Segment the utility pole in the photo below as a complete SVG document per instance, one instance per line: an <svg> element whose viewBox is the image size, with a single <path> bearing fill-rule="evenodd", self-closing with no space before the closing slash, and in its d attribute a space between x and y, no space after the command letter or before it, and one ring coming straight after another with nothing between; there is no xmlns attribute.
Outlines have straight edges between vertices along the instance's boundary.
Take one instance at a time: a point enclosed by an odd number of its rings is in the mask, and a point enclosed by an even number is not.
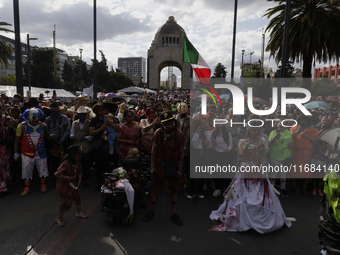
<svg viewBox="0 0 340 255"><path fill-rule="evenodd" d="M97 17L96 12L96 0L94 0L94 14L93 12L94 18L94 58L93 69L94 73L93 88L93 99L97 99L97 59L96 55L97 43L96 21Z"/></svg>
<svg viewBox="0 0 340 255"><path fill-rule="evenodd" d="M265 38L265 34L263 32L263 28L262 30L262 45L261 60L261 79L264 75L264 50Z"/></svg>
<svg viewBox="0 0 340 255"><path fill-rule="evenodd" d="M53 43L54 59L54 80L56 83L57 79L57 66L56 51L55 41L56 29L56 25L54 25L53 38Z"/></svg>
<svg viewBox="0 0 340 255"><path fill-rule="evenodd" d="M19 7L19 1L17 0L13 0L14 17L15 37L15 59L16 73L16 77L17 93L23 96L24 97L23 85L23 81L22 60L22 53L20 35L20 28Z"/></svg>
<svg viewBox="0 0 340 255"><path fill-rule="evenodd" d="M237 14L237 8L238 0L235 0L234 7L234 19L233 36L232 51L232 55L231 72L231 84L235 83L234 82L234 71L235 53L235 48L236 36L236 32Z"/></svg>

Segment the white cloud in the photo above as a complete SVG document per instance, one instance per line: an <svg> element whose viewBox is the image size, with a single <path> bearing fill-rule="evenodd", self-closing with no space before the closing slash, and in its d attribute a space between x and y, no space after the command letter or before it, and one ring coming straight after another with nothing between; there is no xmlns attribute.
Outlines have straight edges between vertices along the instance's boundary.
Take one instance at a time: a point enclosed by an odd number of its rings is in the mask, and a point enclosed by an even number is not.
<svg viewBox="0 0 340 255"><path fill-rule="evenodd" d="M174 16L180 26L184 28L188 37L212 69L220 62L227 67L228 77L230 77L231 65L232 38L234 14L234 0L209 0L114 0L110 1L97 1L97 49L103 51L108 61L108 65L116 68L118 57L141 56L147 58L147 52L157 31L167 20L169 16ZM79 55L79 48L83 48L83 59L90 64L93 57L93 0L37 0L33 1L20 1L21 40L25 43L27 32L32 37L36 37L40 40L31 43L41 47L52 46L52 38L53 24L57 26L56 39L57 47L72 55ZM262 17L266 10L276 3L261 0L238 1L237 29L234 78L240 76L241 50L246 50L245 55L253 51L252 62L256 61L261 57L262 41L262 30L268 23L268 19ZM11 1L0 1L0 20L14 25L13 10L13 5ZM265 64L276 70L276 63L272 58L269 62L268 53L265 53ZM174 67L175 74L180 77L180 71ZM162 77L166 75L167 70L163 68ZM14 35L2 34L9 37L14 38ZM266 44L270 35L266 34ZM249 55L244 60L249 63ZM96 58L100 59L99 51Z"/></svg>

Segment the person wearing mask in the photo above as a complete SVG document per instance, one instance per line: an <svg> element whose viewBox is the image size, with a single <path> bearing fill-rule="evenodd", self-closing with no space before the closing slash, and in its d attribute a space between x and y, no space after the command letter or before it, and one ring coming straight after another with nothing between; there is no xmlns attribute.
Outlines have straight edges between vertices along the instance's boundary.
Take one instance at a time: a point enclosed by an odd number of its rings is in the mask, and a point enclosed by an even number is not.
<svg viewBox="0 0 340 255"><path fill-rule="evenodd" d="M89 171L90 161L91 144L90 142L92 141L93 137L89 135L90 122L91 121L87 119L88 112L89 113L84 106L80 106L77 110L78 119L73 122L72 124L70 138L73 142L73 144L79 144L82 148L83 153L82 162L83 171L82 174L82 178L84 186L87 186L87 179Z"/></svg>
<svg viewBox="0 0 340 255"><path fill-rule="evenodd" d="M168 180L168 189L170 193L172 208L171 220L177 225L182 227L183 223L179 216L177 209L178 181L179 182L183 175L182 166L183 168L185 140L184 135L180 130L176 128L176 121L174 116L171 111L166 111L161 114L160 117L162 125L155 133L153 139L154 140L151 155L151 164L152 186L150 207L143 219L143 222L149 222L154 216L155 206L158 194L164 189L165 178Z"/></svg>
<svg viewBox="0 0 340 255"><path fill-rule="evenodd" d="M41 184L41 192L43 193L47 191L46 186L46 177L50 176L48 175L47 158L47 153L45 145L46 139L55 139L55 135L50 135L47 125L44 123L39 121L43 114L40 109L32 108L25 111L23 115L24 122L20 123L17 128L15 141L14 146L14 158L17 162L20 157L19 150L19 146L21 142L22 175L22 179L25 180L25 188L21 195L21 196L25 196L31 192L30 186L30 182L33 178L33 171L35 165L37 169L39 174Z"/></svg>
<svg viewBox="0 0 340 255"><path fill-rule="evenodd" d="M56 188L57 192L61 197L61 204L60 204L56 222L59 227L61 227L65 225L63 218L64 213L70 210L73 200L76 207L76 212L75 216L78 218L87 219L89 216L83 213L81 207L81 199L79 189L78 189L81 185L81 178L82 166L81 162L82 156L83 151L81 145L75 144L77 145L71 145L67 150L67 154L62 160L61 164L58 169L54 174L57 179L57 186Z"/></svg>
<svg viewBox="0 0 340 255"><path fill-rule="evenodd" d="M153 129L157 126L156 125L161 123L160 118L161 117L155 117L156 112L154 107L151 107L147 108L145 113L147 117L146 119L142 119L140 123L141 133L142 134L141 141L140 151L141 157L141 171L143 172L144 176L146 179L146 193L149 193L151 186L151 151L153 143L153 137L155 130Z"/></svg>
<svg viewBox="0 0 340 255"><path fill-rule="evenodd" d="M60 108L63 108L58 105L58 103L51 103L50 107L52 114L48 117L44 121L48 128L50 133L55 135L56 139L62 146L61 150L65 151L70 138L70 131L71 127L69 118L66 116L60 113ZM54 173L59 165L61 161L61 157L58 155L53 154L55 153L51 153L48 158L51 171Z"/></svg>
<svg viewBox="0 0 340 255"><path fill-rule="evenodd" d="M104 141L104 132L107 127L107 122L104 122L104 116L106 115L107 111L106 107L102 104L98 103L93 107L93 111L96 115L96 117L92 118L90 123L89 130L89 135L93 137L92 144L93 153L96 171L97 171L97 184L95 190L99 192L102 185L103 177L103 171L108 168L109 147L108 142Z"/></svg>
<svg viewBox="0 0 340 255"><path fill-rule="evenodd" d="M176 117L177 128L182 131L185 137L185 141L184 160L183 171L187 178L190 176L190 118L187 114L189 110L188 105L185 103L180 103L177 108L178 113ZM184 194L187 195L189 194Z"/></svg>

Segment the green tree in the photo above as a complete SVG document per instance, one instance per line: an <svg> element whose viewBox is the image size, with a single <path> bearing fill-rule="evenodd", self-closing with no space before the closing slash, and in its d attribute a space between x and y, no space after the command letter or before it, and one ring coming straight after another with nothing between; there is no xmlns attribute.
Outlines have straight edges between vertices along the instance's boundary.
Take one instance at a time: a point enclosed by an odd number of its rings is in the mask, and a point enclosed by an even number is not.
<svg viewBox="0 0 340 255"><path fill-rule="evenodd" d="M339 1L331 0L291 0L291 9L289 35L288 58L293 62L303 61L303 78L312 78L312 63L316 61L325 62L335 60L339 64L340 50L340 16ZM278 3L278 5L268 9L264 15L271 19L265 31L270 31L270 38L266 50L270 52L270 57L274 57L278 64L282 59L285 16L285 1L279 0L267 0ZM304 79L303 88L310 89L310 79Z"/></svg>
<svg viewBox="0 0 340 255"><path fill-rule="evenodd" d="M0 84L3 85L10 85L15 86L16 84L16 76L12 74L7 74L7 76L1 76L0 80Z"/></svg>
<svg viewBox="0 0 340 255"><path fill-rule="evenodd" d="M0 37L0 61L1 67L5 66L5 68L7 68L9 64L9 61L13 62L12 59L12 54L14 51L7 43L7 41L3 38ZM3 27L4 26L11 26L11 24L4 22L0 22L0 32L15 32L13 31Z"/></svg>
<svg viewBox="0 0 340 255"><path fill-rule="evenodd" d="M291 65L291 62L289 62L287 63L286 72L287 72L285 77L288 78L292 78L292 74L294 70L294 66ZM281 72L282 66L278 66L278 70L277 68L275 75L275 78L280 78L281 76Z"/></svg>
<svg viewBox="0 0 340 255"><path fill-rule="evenodd" d="M47 87L49 82L54 81L53 73L54 71L53 54L53 50L41 49L33 49L31 53L32 55L31 60L32 58L31 69L31 76L32 86L43 87ZM28 80L27 79L27 63L25 63L24 66L25 74L24 79Z"/></svg>
<svg viewBox="0 0 340 255"><path fill-rule="evenodd" d="M226 67L219 62L216 66L214 70L214 74L213 75L211 78L225 78L227 75Z"/></svg>
<svg viewBox="0 0 340 255"><path fill-rule="evenodd" d="M333 80L329 79L323 79L313 82L312 86L311 87L311 94L314 96L321 96L324 98L331 95L339 95L340 93L340 87L339 87L335 84Z"/></svg>

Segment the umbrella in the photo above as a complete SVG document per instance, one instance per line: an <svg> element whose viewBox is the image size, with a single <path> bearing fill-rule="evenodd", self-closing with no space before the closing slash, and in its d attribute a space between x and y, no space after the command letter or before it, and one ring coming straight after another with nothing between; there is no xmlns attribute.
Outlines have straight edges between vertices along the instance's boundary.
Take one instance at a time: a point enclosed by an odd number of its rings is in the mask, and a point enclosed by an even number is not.
<svg viewBox="0 0 340 255"><path fill-rule="evenodd" d="M111 92L106 94L105 93L105 97L111 98L116 97L118 97L115 93Z"/></svg>
<svg viewBox="0 0 340 255"><path fill-rule="evenodd" d="M333 111L331 110L326 111L327 114L333 113Z"/></svg>
<svg viewBox="0 0 340 255"><path fill-rule="evenodd" d="M132 99L128 100L127 104L130 105L132 105L137 106L138 104L138 100L134 98L130 98Z"/></svg>
<svg viewBox="0 0 340 255"><path fill-rule="evenodd" d="M111 102L117 102L121 100L127 101L122 97L113 97L115 98L111 98Z"/></svg>
<svg viewBox="0 0 340 255"><path fill-rule="evenodd" d="M260 98L253 98L253 102L265 103L266 101Z"/></svg>
<svg viewBox="0 0 340 255"><path fill-rule="evenodd" d="M327 103L320 101L315 101L308 103L303 106L307 109L319 108L322 107L329 105Z"/></svg>
<svg viewBox="0 0 340 255"><path fill-rule="evenodd" d="M137 94L133 94L129 97L135 97L139 98L139 95Z"/></svg>
<svg viewBox="0 0 340 255"><path fill-rule="evenodd" d="M127 97L128 95L126 93L122 92L117 92L116 95L122 97Z"/></svg>
<svg viewBox="0 0 340 255"><path fill-rule="evenodd" d="M223 94L219 97L222 99L225 99L230 97L230 95L228 94Z"/></svg>

